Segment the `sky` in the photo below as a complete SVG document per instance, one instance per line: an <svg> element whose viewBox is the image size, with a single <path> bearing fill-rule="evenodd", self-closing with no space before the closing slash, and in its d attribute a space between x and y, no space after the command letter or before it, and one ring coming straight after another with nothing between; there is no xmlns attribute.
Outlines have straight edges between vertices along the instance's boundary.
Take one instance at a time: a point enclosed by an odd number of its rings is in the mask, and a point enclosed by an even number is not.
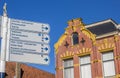
<svg viewBox="0 0 120 78"><path fill-rule="evenodd" d="M17 19L30 21L44 23L48 23L50 26L50 44L51 50L49 55L50 57L50 63L49 65L45 65L27 64L29 65L39 69L44 70L51 73L55 74L55 58L54 45L58 40L62 34L63 34L65 30L64 30L67 26L67 21L71 20L72 19L78 18L82 18L84 23L87 25L88 24L90 24L108 19L113 19L116 23L120 24L120 0L0 0L0 15L2 15L4 2L8 3L7 4L7 7L8 17L11 18Z"/></svg>

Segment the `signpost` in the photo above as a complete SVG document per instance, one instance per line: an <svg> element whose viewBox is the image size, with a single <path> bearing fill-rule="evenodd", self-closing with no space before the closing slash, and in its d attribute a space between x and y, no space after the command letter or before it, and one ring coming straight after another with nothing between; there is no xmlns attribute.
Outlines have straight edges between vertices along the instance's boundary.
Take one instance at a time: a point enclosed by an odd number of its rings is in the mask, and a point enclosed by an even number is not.
<svg viewBox="0 0 120 78"><path fill-rule="evenodd" d="M50 40L49 41L49 36L50 35L46 34L39 32L32 32L25 30L26 31L19 30L15 29L17 30L9 29L10 31L10 35L9 35L11 40L27 41L30 42L43 43L48 44Z"/></svg>
<svg viewBox="0 0 120 78"><path fill-rule="evenodd" d="M6 59L5 61L6 57L6 46L7 42L6 44L7 39L6 41L7 37L7 30L8 20L6 6L6 2L3 7L3 13L1 25L1 32L0 30L1 34L1 51L0 49L1 54L0 52L1 56L0 60L1 62L0 73L0 75L1 73L0 78L5 78L5 63Z"/></svg>
<svg viewBox="0 0 120 78"><path fill-rule="evenodd" d="M48 24L42 23L40 23L28 21L23 20L11 19L10 21L11 27L11 29L15 30L14 29L20 30L24 30L34 32L38 32L47 33L47 34L50 32L50 28Z"/></svg>
<svg viewBox="0 0 120 78"><path fill-rule="evenodd" d="M48 35L50 31L50 28L48 24L42 23L33 22L21 20L13 19L7 17L7 9L6 2L3 7L3 15L4 16L0 17L0 29L1 45L0 61L0 78L5 78L5 62L7 61L11 61L25 63L30 63L41 64L48 65L50 61L49 57L50 47L49 45L50 39L49 35ZM17 74L16 77L19 77Z"/></svg>
<svg viewBox="0 0 120 78"><path fill-rule="evenodd" d="M22 62L27 63L46 64L49 64L49 55L48 57L50 50L49 44L50 38L48 34L50 30L50 28L48 24L39 23L27 21L13 19L9 19L8 26L7 44L6 59L8 61Z"/></svg>

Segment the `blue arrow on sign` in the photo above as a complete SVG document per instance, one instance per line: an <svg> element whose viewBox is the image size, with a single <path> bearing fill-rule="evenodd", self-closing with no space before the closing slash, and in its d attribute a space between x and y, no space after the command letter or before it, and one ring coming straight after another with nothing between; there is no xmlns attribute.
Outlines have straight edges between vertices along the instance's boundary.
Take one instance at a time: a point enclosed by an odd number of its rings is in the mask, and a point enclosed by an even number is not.
<svg viewBox="0 0 120 78"><path fill-rule="evenodd" d="M48 60L48 58L43 59L47 62Z"/></svg>
<svg viewBox="0 0 120 78"><path fill-rule="evenodd" d="M46 30L48 30L48 27L45 27Z"/></svg>
<svg viewBox="0 0 120 78"><path fill-rule="evenodd" d="M48 40L47 36L45 39L46 40Z"/></svg>
<svg viewBox="0 0 120 78"><path fill-rule="evenodd" d="M47 47L43 49L45 49L47 52L48 48Z"/></svg>
<svg viewBox="0 0 120 78"><path fill-rule="evenodd" d="M37 35L42 36L42 34L40 33Z"/></svg>

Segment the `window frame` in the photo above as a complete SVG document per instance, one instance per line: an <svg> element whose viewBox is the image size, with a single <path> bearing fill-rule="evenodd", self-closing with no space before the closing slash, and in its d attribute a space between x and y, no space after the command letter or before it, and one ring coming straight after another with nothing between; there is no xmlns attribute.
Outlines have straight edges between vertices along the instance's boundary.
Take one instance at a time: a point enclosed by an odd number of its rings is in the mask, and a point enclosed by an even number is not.
<svg viewBox="0 0 120 78"><path fill-rule="evenodd" d="M103 78L114 77L116 75L115 64L114 55L114 51L112 49L111 51L103 52L101 53L102 65ZM113 62L114 66L114 75L110 76L105 76L105 68L104 70L105 66L104 68L104 63L108 63L106 62ZM108 53L112 53L113 58L107 59L108 60L103 60L103 54L107 54Z"/></svg>
<svg viewBox="0 0 120 78"><path fill-rule="evenodd" d="M74 78L74 63L73 58L69 58L71 59L67 59L63 60L63 78L65 78L65 69L68 69L73 68L73 78ZM72 66L65 67L64 62L66 61L70 61L68 60L72 60Z"/></svg>
<svg viewBox="0 0 120 78"><path fill-rule="evenodd" d="M90 54L82 56L79 57L80 69L79 67L80 74L80 78L82 78L82 72L81 67L83 66L90 65L90 70L91 78L92 78L92 73L91 62L91 58ZM81 57L88 57L89 55L89 62L82 64L81 63Z"/></svg>

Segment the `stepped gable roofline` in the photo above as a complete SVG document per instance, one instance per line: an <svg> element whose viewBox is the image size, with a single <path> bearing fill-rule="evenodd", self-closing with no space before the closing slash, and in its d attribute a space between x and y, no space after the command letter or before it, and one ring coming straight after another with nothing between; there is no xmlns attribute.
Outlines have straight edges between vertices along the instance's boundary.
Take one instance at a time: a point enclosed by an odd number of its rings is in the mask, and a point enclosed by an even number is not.
<svg viewBox="0 0 120 78"><path fill-rule="evenodd" d="M96 36L99 36L113 32L119 31L118 30L118 26L117 28L118 24L111 19L107 19L109 20L106 20L99 22L88 25L84 26L94 34L96 34Z"/></svg>

